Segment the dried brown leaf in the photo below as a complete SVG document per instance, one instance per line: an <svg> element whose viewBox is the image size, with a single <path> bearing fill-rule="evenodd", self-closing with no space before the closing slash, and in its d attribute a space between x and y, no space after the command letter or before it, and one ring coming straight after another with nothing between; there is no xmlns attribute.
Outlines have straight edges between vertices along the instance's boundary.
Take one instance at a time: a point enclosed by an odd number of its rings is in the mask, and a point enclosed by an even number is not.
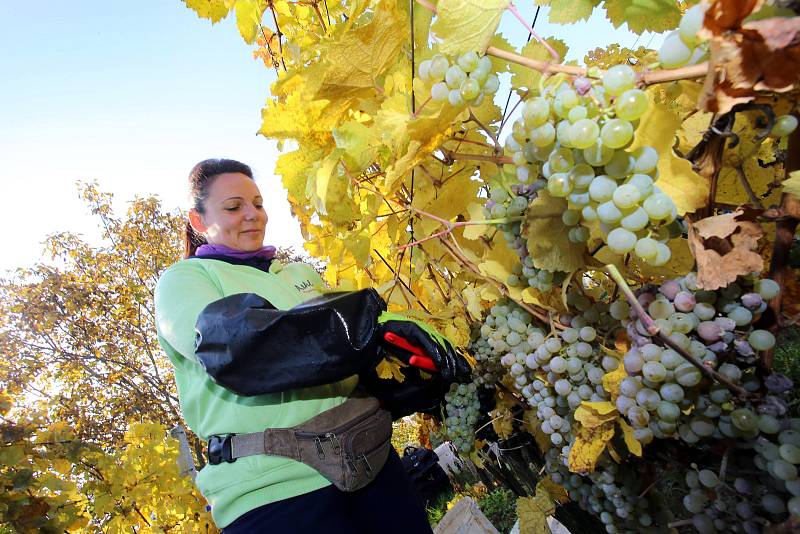
<svg viewBox="0 0 800 534"><path fill-rule="evenodd" d="M774 17L746 23L740 27L714 25L716 20L707 16L705 23L712 36L710 42L711 62L700 101L700 107L708 112L725 113L737 104L754 100L760 91L785 92L797 86L800 81L800 17ZM723 24L735 24L736 18L732 14Z"/></svg>
<svg viewBox="0 0 800 534"><path fill-rule="evenodd" d="M732 29L739 28L743 20L759 8L764 0L719 0L712 3L706 12L704 23L704 27L714 35L718 35Z"/></svg>
<svg viewBox="0 0 800 534"><path fill-rule="evenodd" d="M759 223L736 219L743 215L743 211L739 210L732 213L710 217L694 222L689 221L689 245L697 263L697 282L699 287L708 290L715 290L735 281L738 276L761 271L763 267L763 259L758 252L758 241L764 235Z"/></svg>

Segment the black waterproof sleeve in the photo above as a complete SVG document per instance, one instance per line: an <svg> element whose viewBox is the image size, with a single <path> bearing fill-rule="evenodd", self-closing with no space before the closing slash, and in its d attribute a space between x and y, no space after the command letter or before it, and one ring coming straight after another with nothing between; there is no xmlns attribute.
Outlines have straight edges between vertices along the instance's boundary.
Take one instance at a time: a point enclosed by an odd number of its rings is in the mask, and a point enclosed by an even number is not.
<svg viewBox="0 0 800 534"><path fill-rule="evenodd" d="M379 350L380 330L376 319L387 306L374 289L366 289L354 292L330 293L306 302L289 310L277 310L269 301L253 293L231 295L211 303L201 312L196 324L196 357L216 383L240 395L249 396L332 383L375 366L380 359Z"/></svg>

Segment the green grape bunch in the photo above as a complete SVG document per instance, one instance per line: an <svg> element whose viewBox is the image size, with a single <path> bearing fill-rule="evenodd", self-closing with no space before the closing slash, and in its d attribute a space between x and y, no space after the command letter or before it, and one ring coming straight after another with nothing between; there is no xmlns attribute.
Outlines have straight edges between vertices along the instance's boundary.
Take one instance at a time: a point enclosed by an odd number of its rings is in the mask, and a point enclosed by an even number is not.
<svg viewBox="0 0 800 534"><path fill-rule="evenodd" d="M474 449L475 429L480 413L480 403L477 390L477 386L474 382L466 384L452 384L449 391L445 395L445 401L444 434L460 453L469 453Z"/></svg>
<svg viewBox="0 0 800 534"><path fill-rule="evenodd" d="M492 69L492 63L490 58L486 56L479 56L475 51L469 51L459 56L453 60L442 54L436 54L431 58L420 63L418 70L419 78L430 84L430 97L432 101L442 102L447 101L452 107L473 106L480 106L484 99L496 93L499 87L499 79Z"/></svg>
<svg viewBox="0 0 800 534"><path fill-rule="evenodd" d="M628 65L620 64L607 69L599 83L580 77L569 83L562 81L545 86L541 95L526 101L522 108L522 116L513 123L512 133L505 141L519 175L526 177L532 165L539 165L550 196L566 198L568 204L561 221L569 228L568 235L570 240L577 243L588 243L594 228L598 228L605 244L616 254L632 253L651 265L662 266L669 261L672 252L666 242L680 233L676 206L670 197L661 191L655 183L657 176L658 153L653 147L645 146L627 151L634 139L635 126L650 105L647 94L636 87L636 73Z"/></svg>

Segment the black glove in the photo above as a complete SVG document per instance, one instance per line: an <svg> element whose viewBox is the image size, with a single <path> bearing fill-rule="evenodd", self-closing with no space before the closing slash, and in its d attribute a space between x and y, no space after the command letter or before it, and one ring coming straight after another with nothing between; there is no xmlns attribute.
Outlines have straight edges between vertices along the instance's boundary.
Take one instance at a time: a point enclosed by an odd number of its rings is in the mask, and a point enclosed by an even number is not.
<svg viewBox="0 0 800 534"><path fill-rule="evenodd" d="M465 358L456 352L451 343L427 324L396 314L385 312L378 318L381 332L381 342L385 350L397 356L407 364L412 354L384 340L383 334L390 332L404 338L413 345L420 347L433 361L437 368L442 379L446 382L469 382L471 375L471 367Z"/></svg>

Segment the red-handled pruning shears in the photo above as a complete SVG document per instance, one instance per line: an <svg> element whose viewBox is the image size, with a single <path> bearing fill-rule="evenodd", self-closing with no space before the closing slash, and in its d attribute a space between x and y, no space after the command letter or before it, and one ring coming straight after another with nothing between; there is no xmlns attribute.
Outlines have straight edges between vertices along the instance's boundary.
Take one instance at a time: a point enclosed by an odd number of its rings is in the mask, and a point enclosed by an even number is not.
<svg viewBox="0 0 800 534"><path fill-rule="evenodd" d="M423 349L411 343L403 337L391 332L384 333L384 340L393 345L394 345L411 353L409 364L428 371L437 372L438 370L434 362Z"/></svg>

